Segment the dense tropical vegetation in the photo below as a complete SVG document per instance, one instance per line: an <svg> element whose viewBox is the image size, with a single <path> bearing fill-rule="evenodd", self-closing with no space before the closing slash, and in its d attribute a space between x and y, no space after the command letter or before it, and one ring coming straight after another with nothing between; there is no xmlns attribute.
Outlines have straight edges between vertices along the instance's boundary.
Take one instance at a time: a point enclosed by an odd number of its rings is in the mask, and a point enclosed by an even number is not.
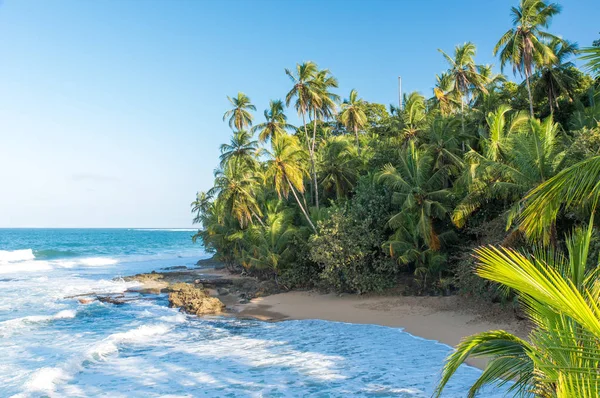
<svg viewBox="0 0 600 398"><path fill-rule="evenodd" d="M560 14L561 6L538 0L523 0L512 9L513 25L499 40L494 50L501 66L510 65L521 83L494 72L493 66L477 64L474 43L459 44L451 54L440 50L449 67L435 78L435 88L429 97L415 91L404 95L402 108L365 101L355 89L343 100L333 91L339 84L330 71L308 61L286 70L291 86L283 99L272 99L261 123L255 125L253 101L243 93L229 99L232 107L223 116L233 131L230 143L223 144L213 188L199 194L191 206L200 229L194 237L233 271L241 270L261 278L272 278L283 289L306 287L361 293L401 286L409 294L446 294L458 292L494 301L518 299L535 326L527 341L499 330L466 338L447 362L439 392L460 364L472 355L492 358L472 392L473 396L483 385L516 380L511 388L518 396L567 397L597 397L600 389L600 325L597 226L593 218L600 190L600 42L584 49L548 31L551 19ZM295 111L302 125L292 127L285 114ZM579 57L582 70L574 65Z"/></svg>

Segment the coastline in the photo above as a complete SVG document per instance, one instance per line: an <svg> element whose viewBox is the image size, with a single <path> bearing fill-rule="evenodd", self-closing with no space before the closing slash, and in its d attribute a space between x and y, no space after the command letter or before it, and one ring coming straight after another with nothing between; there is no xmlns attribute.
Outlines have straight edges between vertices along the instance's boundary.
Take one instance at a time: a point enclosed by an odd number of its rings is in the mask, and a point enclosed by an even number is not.
<svg viewBox="0 0 600 398"><path fill-rule="evenodd" d="M399 328L417 337L435 341L454 347L466 336L485 331L501 329L513 333L525 339L530 329L528 321L516 319L512 311L497 304L479 302L473 299L456 295L450 296L418 296L382 295L324 294L314 291L292 291L256 297L250 300L240 299L235 293L219 294L218 289L207 288L208 294L221 300L228 310L221 315L255 319L270 322L313 319L358 324L371 324ZM198 268L168 272L156 272L171 283L185 282L189 283L199 277L211 280L245 280L250 281L255 279L230 274L225 270L217 270L210 268ZM133 277L142 282L142 289L161 289L167 285L156 286L156 282L137 275ZM476 359L466 362L472 366L483 368L487 361L483 359Z"/></svg>

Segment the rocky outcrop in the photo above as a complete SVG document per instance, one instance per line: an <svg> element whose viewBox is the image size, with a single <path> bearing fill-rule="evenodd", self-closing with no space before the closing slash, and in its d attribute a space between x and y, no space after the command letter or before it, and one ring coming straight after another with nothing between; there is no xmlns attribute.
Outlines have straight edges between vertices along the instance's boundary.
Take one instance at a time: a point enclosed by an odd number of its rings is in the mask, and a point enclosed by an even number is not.
<svg viewBox="0 0 600 398"><path fill-rule="evenodd" d="M217 297L212 297L202 288L192 284L186 283L177 283L171 286L170 285L169 302L171 307L179 307L184 311L191 314L199 315L220 314L225 310L225 306Z"/></svg>

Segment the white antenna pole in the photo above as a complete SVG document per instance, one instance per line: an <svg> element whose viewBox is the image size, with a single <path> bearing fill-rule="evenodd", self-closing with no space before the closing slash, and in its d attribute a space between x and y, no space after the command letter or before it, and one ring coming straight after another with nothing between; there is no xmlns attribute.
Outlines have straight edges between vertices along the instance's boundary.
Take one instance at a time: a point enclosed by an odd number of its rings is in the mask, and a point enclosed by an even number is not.
<svg viewBox="0 0 600 398"><path fill-rule="evenodd" d="M402 92L402 80L401 76L398 76L398 81L399 99L399 109L401 110L403 109Z"/></svg>

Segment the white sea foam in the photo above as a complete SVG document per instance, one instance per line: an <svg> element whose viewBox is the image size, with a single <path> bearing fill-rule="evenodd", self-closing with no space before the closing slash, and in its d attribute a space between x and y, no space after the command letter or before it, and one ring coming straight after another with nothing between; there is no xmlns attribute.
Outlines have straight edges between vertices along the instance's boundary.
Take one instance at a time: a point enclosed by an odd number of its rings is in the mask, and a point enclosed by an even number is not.
<svg viewBox="0 0 600 398"><path fill-rule="evenodd" d="M20 250L14 250L10 251L6 250L0 250L0 263L10 263L15 262L35 259L32 249L24 249Z"/></svg>
<svg viewBox="0 0 600 398"><path fill-rule="evenodd" d="M88 258L84 258L79 260L80 263L87 266L102 266L118 264L119 260L113 258L97 257L92 257Z"/></svg>
<svg viewBox="0 0 600 398"><path fill-rule="evenodd" d="M63 310L53 315L34 315L11 319L0 322L0 337L6 337L19 332L24 328L45 322L61 319L70 319L76 317L76 311L72 310Z"/></svg>
<svg viewBox="0 0 600 398"><path fill-rule="evenodd" d="M36 370L25 385L26 390L32 392L39 392L52 393L56 391L59 385L73 379L75 374L82 371L85 363L91 361L93 362L104 361L113 355L117 354L121 345L128 344L142 344L152 341L155 336L161 335L166 333L171 329L166 325L159 324L155 325L143 325L125 332L115 333L95 345L82 355L73 357L61 366L57 367L46 367Z"/></svg>

